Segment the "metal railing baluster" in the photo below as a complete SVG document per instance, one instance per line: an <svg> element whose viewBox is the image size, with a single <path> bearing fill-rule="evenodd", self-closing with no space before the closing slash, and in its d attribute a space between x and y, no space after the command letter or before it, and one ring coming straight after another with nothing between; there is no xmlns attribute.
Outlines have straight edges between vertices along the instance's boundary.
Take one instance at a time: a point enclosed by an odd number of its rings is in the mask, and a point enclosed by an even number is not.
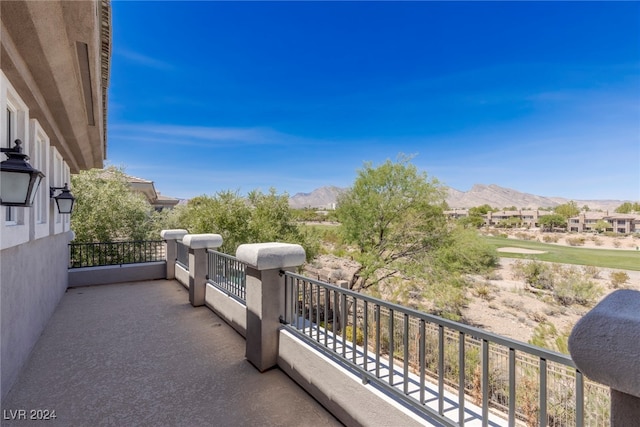
<svg viewBox="0 0 640 427"><path fill-rule="evenodd" d="M464 412L465 402L464 394L465 390L465 335L463 331L459 331L459 339L458 364L459 372L458 395L458 413L459 425L464 426L465 422Z"/></svg>
<svg viewBox="0 0 640 427"><path fill-rule="evenodd" d="M576 427L584 427L584 381L582 373L580 371L576 371L576 404Z"/></svg>
<svg viewBox="0 0 640 427"><path fill-rule="evenodd" d="M539 420L540 426L547 426L547 362L545 359L541 358L539 362L539 373L540 377L539 382Z"/></svg>
<svg viewBox="0 0 640 427"><path fill-rule="evenodd" d="M515 349L509 347L509 366L508 370L509 386L509 407L508 422L509 427L515 427L516 403L516 358Z"/></svg>
<svg viewBox="0 0 640 427"><path fill-rule="evenodd" d="M375 324L376 343L375 356L376 378L380 378L380 360L381 344L380 337L381 339L380 320L380 305L375 304L374 308Z"/></svg>
<svg viewBox="0 0 640 427"><path fill-rule="evenodd" d="M388 336L389 348L388 352L389 356L389 372L388 383L393 387L394 373L394 355L395 351L394 340L394 310L390 308L389 313L389 317L388 324L389 322Z"/></svg>
<svg viewBox="0 0 640 427"><path fill-rule="evenodd" d="M406 313L404 313L403 322L403 364L404 362L403 371L403 383L404 385L403 390L405 394L408 394L408 387L409 383L408 379L409 375L409 321L409 315Z"/></svg>
<svg viewBox="0 0 640 427"><path fill-rule="evenodd" d="M488 427L489 409L489 343L486 339L482 339L482 355L481 359L482 367L482 376L481 380L482 392L482 423L483 427Z"/></svg>
<svg viewBox="0 0 640 427"><path fill-rule="evenodd" d="M444 414L444 381L445 377L444 366L444 346L445 342L444 325L438 325L438 401L438 411L441 416L445 415Z"/></svg>
<svg viewBox="0 0 640 427"><path fill-rule="evenodd" d="M419 365L420 373L419 371L420 381L420 404L425 405L425 387L426 365L425 361L426 355L425 356L426 351L425 322L422 318L419 321Z"/></svg>
<svg viewBox="0 0 640 427"><path fill-rule="evenodd" d="M607 393L594 383L589 382L588 394L585 390L585 380L568 356L496 335L483 330L455 322L292 273L284 272L285 277L296 278L302 289L295 290L291 281L291 314L304 323L300 328L311 342L329 352L356 372L360 372L363 382L374 382L393 396L428 414L445 425L515 425L531 416L525 404L536 407L537 423L544 424L551 419L570 425L582 426L597 423L596 418L586 419L584 398L594 399L591 395L596 387L598 393ZM570 397L571 409L563 405L561 418L554 418L556 409L547 403L568 384L572 387L566 392ZM533 402L520 403L521 399L527 399L533 386L539 386L539 392ZM402 385L396 376L395 369L402 362ZM321 322L325 322L324 340L319 337ZM330 317L333 325L332 340L328 338ZM311 332L314 319L317 326L316 336ZM358 343L363 346L362 355L358 353ZM452 395L447 396L445 388L451 388ZM351 346L351 355L347 354L347 346ZM535 366L539 369L539 375L533 371ZM402 327L395 324L402 319ZM360 330L364 339L360 343ZM478 407L472 403L476 398Z"/></svg>
<svg viewBox="0 0 640 427"><path fill-rule="evenodd" d="M364 338L363 347L363 368L365 372L368 372L368 349L369 342L368 338L369 332L368 324L369 326L368 317L368 308L369 304L367 301L363 301L363 319L364 317L363 326L363 340Z"/></svg>
<svg viewBox="0 0 640 427"><path fill-rule="evenodd" d="M102 266L153 262L165 260L164 253L164 241L133 241L131 242L103 242L81 243L69 243L69 268L95 267Z"/></svg>

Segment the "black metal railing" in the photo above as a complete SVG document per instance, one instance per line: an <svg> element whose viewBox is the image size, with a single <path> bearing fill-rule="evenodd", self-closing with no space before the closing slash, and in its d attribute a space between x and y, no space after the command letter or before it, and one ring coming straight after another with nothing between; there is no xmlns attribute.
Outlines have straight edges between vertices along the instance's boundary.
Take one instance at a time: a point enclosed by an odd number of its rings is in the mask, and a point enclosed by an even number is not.
<svg viewBox="0 0 640 427"><path fill-rule="evenodd" d="M292 273L282 272L285 277L285 326L331 357L339 360L361 375L364 382L370 382L393 394L411 406L447 425L480 424L484 426L514 425L570 426L603 425L607 424L609 392L607 388L585 378L568 356L503 337L475 328Z"/></svg>
<svg viewBox="0 0 640 427"><path fill-rule="evenodd" d="M90 267L139 263L145 263L165 260L165 251L164 242L160 240L158 241L134 241L112 242L84 243L69 243L70 268Z"/></svg>
<svg viewBox="0 0 640 427"><path fill-rule="evenodd" d="M189 260L188 262L189 252L188 247L181 242L182 241L177 241L177 247L176 262L181 266L188 271L189 269Z"/></svg>
<svg viewBox="0 0 640 427"><path fill-rule="evenodd" d="M245 269L246 265L234 257L223 253L207 249L208 261L207 282L211 284L236 299L241 303L246 304L246 273Z"/></svg>

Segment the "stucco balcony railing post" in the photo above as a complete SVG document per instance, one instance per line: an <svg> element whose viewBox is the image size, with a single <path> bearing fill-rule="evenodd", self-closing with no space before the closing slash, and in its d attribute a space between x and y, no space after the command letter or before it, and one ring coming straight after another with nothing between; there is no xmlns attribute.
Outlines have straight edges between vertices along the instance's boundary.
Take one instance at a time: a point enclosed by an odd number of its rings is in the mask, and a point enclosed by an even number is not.
<svg viewBox="0 0 640 427"><path fill-rule="evenodd" d="M182 243L189 248L189 302L195 307L204 305L208 266L208 262L207 249L215 249L221 246L223 242L222 237L218 234L187 234L182 239Z"/></svg>
<svg viewBox="0 0 640 427"><path fill-rule="evenodd" d="M611 388L611 427L619 427L637 425L640 415L640 292L631 290L618 290L604 299L580 320L574 328L569 338L570 353L577 367L588 377Z"/></svg>
<svg viewBox="0 0 640 427"><path fill-rule="evenodd" d="M284 317L285 311L284 303L285 293L284 277L280 275L281 270L290 271L303 264L306 257L305 251L300 245L281 243L240 244L236 252L236 258L247 265L246 270L246 354L247 360L262 372L277 365L280 322Z"/></svg>
<svg viewBox="0 0 640 427"><path fill-rule="evenodd" d="M175 261L177 257L177 242L187 235L189 231L182 229L173 229L169 230L161 230L161 236L165 243L166 269L166 279L175 279Z"/></svg>

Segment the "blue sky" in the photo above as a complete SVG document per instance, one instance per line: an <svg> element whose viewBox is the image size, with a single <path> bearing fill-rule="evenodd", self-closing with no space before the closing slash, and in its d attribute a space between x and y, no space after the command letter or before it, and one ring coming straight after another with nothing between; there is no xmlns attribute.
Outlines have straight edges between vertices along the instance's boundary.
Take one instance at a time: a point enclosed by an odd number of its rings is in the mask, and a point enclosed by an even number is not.
<svg viewBox="0 0 640 427"><path fill-rule="evenodd" d="M113 37L111 79L109 91L108 164L125 167L127 174L153 180L161 193L183 199L224 190L276 189L291 195L327 185L349 187L366 160L378 164L404 153L415 154L414 165L457 190L467 191L474 183L493 184L535 194L580 199L640 199L640 3L636 2L215 2L134 2L113 0Z"/></svg>

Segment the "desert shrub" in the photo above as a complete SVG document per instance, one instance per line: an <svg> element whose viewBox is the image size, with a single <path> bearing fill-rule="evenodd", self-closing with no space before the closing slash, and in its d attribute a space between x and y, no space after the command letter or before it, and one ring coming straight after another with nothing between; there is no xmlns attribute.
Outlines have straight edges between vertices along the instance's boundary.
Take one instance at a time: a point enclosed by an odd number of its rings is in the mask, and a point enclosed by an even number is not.
<svg viewBox="0 0 640 427"><path fill-rule="evenodd" d="M535 288L546 290L552 290L554 286L554 274L551 267L547 264L534 260L524 266L523 273L525 282Z"/></svg>
<svg viewBox="0 0 640 427"><path fill-rule="evenodd" d="M567 354L569 353L568 348L568 340L569 332L558 332L556 328L552 323L543 320L534 330L533 335L529 342L530 344L545 348L562 353Z"/></svg>
<svg viewBox="0 0 640 427"><path fill-rule="evenodd" d="M546 234L542 236L543 241L547 243L556 243L558 242L560 237L558 235L554 235Z"/></svg>
<svg viewBox="0 0 640 427"><path fill-rule="evenodd" d="M348 257L348 253L346 249L341 247L342 248L339 248L335 249L330 253L337 257L342 258L344 258Z"/></svg>
<svg viewBox="0 0 640 427"><path fill-rule="evenodd" d="M626 272L622 271L616 271L610 273L610 283L613 288L616 289L623 286L629 279L629 275Z"/></svg>
<svg viewBox="0 0 640 427"><path fill-rule="evenodd" d="M613 242L613 244L615 248L619 248L621 245L621 244L620 240L616 239Z"/></svg>
<svg viewBox="0 0 640 427"><path fill-rule="evenodd" d="M330 228L317 229L319 230L317 232L322 242L325 243L339 245L343 244L342 236L341 236L339 227L334 227Z"/></svg>
<svg viewBox="0 0 640 427"><path fill-rule="evenodd" d="M526 263L522 260L521 259L517 259L513 262L512 267L512 273L515 279L518 280L523 280L525 276L524 271Z"/></svg>
<svg viewBox="0 0 640 427"><path fill-rule="evenodd" d="M502 275L496 271L494 270L486 273L485 273L483 277L487 280L502 280Z"/></svg>
<svg viewBox="0 0 640 427"><path fill-rule="evenodd" d="M567 243L571 246L583 246L585 242L585 238L581 237L570 237L566 239Z"/></svg>
<svg viewBox="0 0 640 427"><path fill-rule="evenodd" d="M331 278L334 282L340 280L346 280L348 277L346 272L341 268L337 268L330 273Z"/></svg>
<svg viewBox="0 0 640 427"><path fill-rule="evenodd" d="M562 277L558 282L553 289L554 298L561 304L567 306L575 304L589 307L595 303L602 293L602 289L594 282L581 275L573 274L569 274Z"/></svg>
<svg viewBox="0 0 640 427"><path fill-rule="evenodd" d="M523 304L521 301L517 301L509 299L507 299L503 301L504 306L511 308L518 311L522 310L523 306Z"/></svg>
<svg viewBox="0 0 640 427"><path fill-rule="evenodd" d="M602 239L599 238L595 236L592 239L592 240L596 246L602 246L603 242Z"/></svg>
<svg viewBox="0 0 640 427"><path fill-rule="evenodd" d="M536 322L541 323L541 322L545 322L547 319L547 318L543 313L539 312L530 312L529 315L530 318Z"/></svg>
<svg viewBox="0 0 640 427"><path fill-rule="evenodd" d="M364 334L362 329L358 327L356 327L356 345L360 345L360 346L364 344ZM353 325L349 325L345 327L344 334L344 338L350 341L354 340L353 339Z"/></svg>
<svg viewBox="0 0 640 427"><path fill-rule="evenodd" d="M527 240L534 240L535 238L536 237L528 233L520 232L515 233L515 235L516 239Z"/></svg>
<svg viewBox="0 0 640 427"><path fill-rule="evenodd" d="M587 265L586 265L582 267L583 274L591 278L596 279L600 278L600 269L595 266Z"/></svg>
<svg viewBox="0 0 640 427"><path fill-rule="evenodd" d="M544 314L548 316L553 317L558 315L562 315L566 314L567 308L563 306L556 305L555 300L550 302L549 303L549 304L553 304L544 308Z"/></svg>
<svg viewBox="0 0 640 427"><path fill-rule="evenodd" d="M466 289L469 285L464 279L458 275L448 276L444 274L438 274L434 279L425 289L424 295L430 302L432 306L428 311L433 314L455 321L460 321L462 318L462 309L466 307L468 303L468 299L466 296Z"/></svg>
<svg viewBox="0 0 640 427"><path fill-rule="evenodd" d="M491 284L484 283L482 284L476 285L473 290L474 295L486 301L490 301L494 299L494 297L492 294L493 288L489 285Z"/></svg>

